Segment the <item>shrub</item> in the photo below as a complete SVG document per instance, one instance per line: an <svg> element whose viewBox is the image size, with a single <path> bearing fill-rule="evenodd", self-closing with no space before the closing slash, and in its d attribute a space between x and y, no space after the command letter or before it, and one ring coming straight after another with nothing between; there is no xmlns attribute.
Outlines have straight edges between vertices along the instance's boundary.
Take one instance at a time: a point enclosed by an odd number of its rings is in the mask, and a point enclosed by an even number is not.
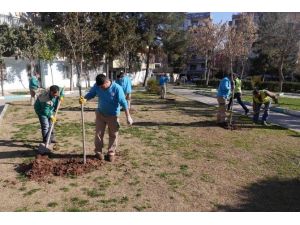
<svg viewBox="0 0 300 225"><path fill-rule="evenodd" d="M151 93L159 94L160 91L158 83L155 79L149 79L147 83L147 90L150 94Z"/></svg>

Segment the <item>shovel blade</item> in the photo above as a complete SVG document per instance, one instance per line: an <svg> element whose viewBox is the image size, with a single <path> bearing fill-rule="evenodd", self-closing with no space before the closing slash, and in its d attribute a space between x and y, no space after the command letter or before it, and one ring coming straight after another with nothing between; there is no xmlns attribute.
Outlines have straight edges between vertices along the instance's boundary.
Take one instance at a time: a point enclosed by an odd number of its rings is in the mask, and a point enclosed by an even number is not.
<svg viewBox="0 0 300 225"><path fill-rule="evenodd" d="M39 154L44 154L52 152L46 147L46 145L44 143L41 143L38 148L37 151Z"/></svg>

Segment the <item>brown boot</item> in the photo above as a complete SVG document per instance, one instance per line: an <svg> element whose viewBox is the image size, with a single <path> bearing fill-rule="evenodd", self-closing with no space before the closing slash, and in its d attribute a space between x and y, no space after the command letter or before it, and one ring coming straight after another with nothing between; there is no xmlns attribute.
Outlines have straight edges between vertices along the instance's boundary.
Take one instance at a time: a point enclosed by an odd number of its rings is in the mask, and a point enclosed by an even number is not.
<svg viewBox="0 0 300 225"><path fill-rule="evenodd" d="M104 156L102 152L96 152L95 157L96 158L103 161L104 160Z"/></svg>
<svg viewBox="0 0 300 225"><path fill-rule="evenodd" d="M115 152L113 151L109 151L107 155L108 160L109 162L113 162L115 159Z"/></svg>

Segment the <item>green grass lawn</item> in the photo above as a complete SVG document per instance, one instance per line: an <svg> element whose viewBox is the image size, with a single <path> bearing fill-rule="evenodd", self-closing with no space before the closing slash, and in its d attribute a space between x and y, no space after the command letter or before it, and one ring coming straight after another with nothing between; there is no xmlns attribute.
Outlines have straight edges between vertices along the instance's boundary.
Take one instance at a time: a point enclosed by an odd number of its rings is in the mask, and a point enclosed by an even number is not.
<svg viewBox="0 0 300 225"><path fill-rule="evenodd" d="M300 98L291 98L283 97L279 97L279 104L277 105L273 104L276 106L292 110L295 110L300 111ZM245 101L252 102L252 96L249 95L245 96L244 94L243 99Z"/></svg>
<svg viewBox="0 0 300 225"><path fill-rule="evenodd" d="M300 194L299 183L300 171L299 134L277 126L266 127L253 123L248 117L234 114L233 119L239 130L226 130L216 125L215 118L216 108L168 94L176 101L161 100L158 95L144 92L135 92L132 96L132 109L133 126L127 126L123 111L120 117L119 146L115 163L105 161L101 168L81 176L52 177L46 182L31 181L23 174L16 170L17 165L24 163L28 164L34 159L41 137L38 120L31 106L26 102L15 102L10 105L0 128L0 199L7 204L0 205L0 211L108 211L158 211L162 212L177 211L300 211ZM80 110L77 97L66 97L58 117L59 121L55 129L60 149L52 151L56 154L53 161L71 155L75 156L82 153ZM87 102L85 114L86 144L88 155L93 155L94 145L95 115L96 102ZM106 154L108 137L106 133L104 150Z"/></svg>
<svg viewBox="0 0 300 225"><path fill-rule="evenodd" d="M300 111L300 98L293 98L283 97L279 97L279 104L277 105L276 106L287 109ZM200 88L195 85L187 84L188 85L184 85L178 86L178 88L182 88L191 89L202 91L206 94L210 95L214 97L216 96L216 93L214 92L210 92L212 88L213 87L205 88ZM244 91L243 94L242 99L243 101L252 102L252 96L250 91ZM274 107L274 104L273 105Z"/></svg>

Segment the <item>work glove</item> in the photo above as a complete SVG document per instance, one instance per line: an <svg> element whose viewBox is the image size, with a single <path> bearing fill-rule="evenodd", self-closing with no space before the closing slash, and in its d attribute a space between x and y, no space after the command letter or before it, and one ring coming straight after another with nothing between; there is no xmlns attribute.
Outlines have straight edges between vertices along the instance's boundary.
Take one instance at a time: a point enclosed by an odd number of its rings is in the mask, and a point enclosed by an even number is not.
<svg viewBox="0 0 300 225"><path fill-rule="evenodd" d="M57 121L56 117L52 115L50 118L51 122L54 123Z"/></svg>
<svg viewBox="0 0 300 225"><path fill-rule="evenodd" d="M60 96L60 98L59 98L62 103L64 100L64 96Z"/></svg>
<svg viewBox="0 0 300 225"><path fill-rule="evenodd" d="M276 104L280 103L278 102L278 98L277 95L274 99L275 104Z"/></svg>
<svg viewBox="0 0 300 225"><path fill-rule="evenodd" d="M130 115L129 117L128 115L127 119L127 123L128 125L132 125L133 123L133 121Z"/></svg>
<svg viewBox="0 0 300 225"><path fill-rule="evenodd" d="M86 103L87 101L88 100L83 97L84 96L80 96L79 100L79 104L81 104L81 105Z"/></svg>

